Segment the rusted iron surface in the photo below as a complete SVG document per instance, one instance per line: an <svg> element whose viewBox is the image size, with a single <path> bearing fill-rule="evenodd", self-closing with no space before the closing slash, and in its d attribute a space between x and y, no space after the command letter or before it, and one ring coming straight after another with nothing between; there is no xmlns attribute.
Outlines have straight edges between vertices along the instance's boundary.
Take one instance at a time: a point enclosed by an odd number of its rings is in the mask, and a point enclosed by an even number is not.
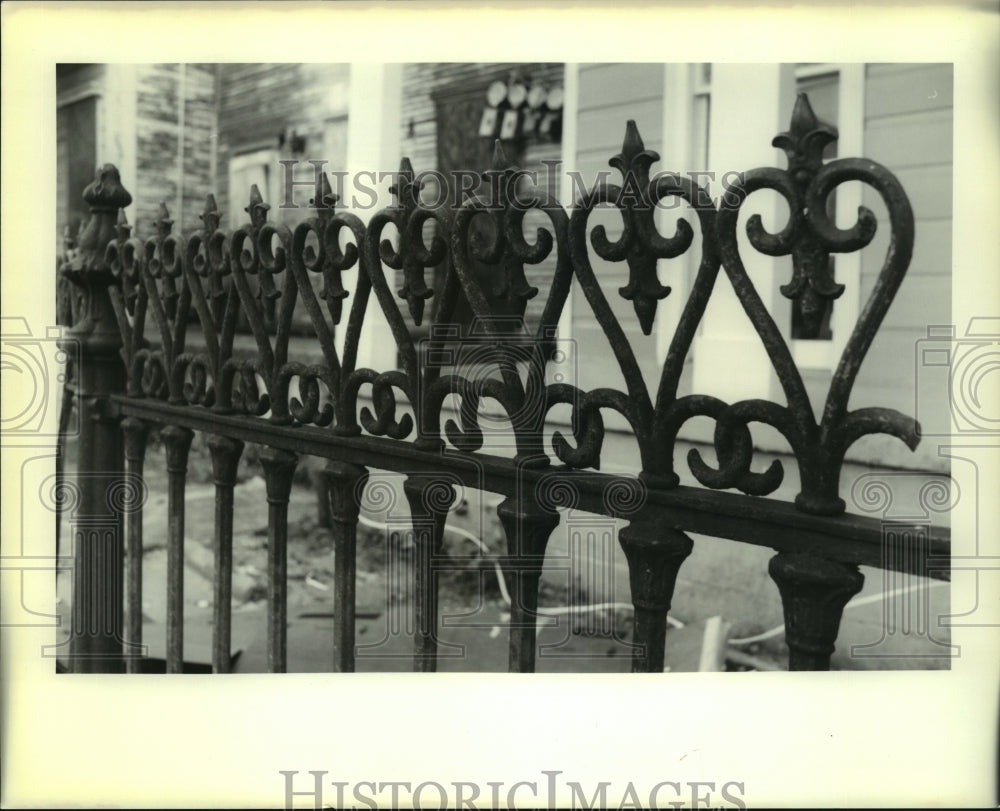
<svg viewBox="0 0 1000 811"><path fill-rule="evenodd" d="M866 408L848 412L847 404L858 369L906 271L912 250L914 220L905 194L892 174L872 160L840 159L823 164L821 149L836 133L816 120L805 96L799 96L789 131L774 138L790 157L788 169L764 168L743 172L716 205L706 189L679 175L648 173L658 154L644 147L634 123L628 125L622 151L609 162L623 174L623 185L600 183L568 213L547 193L515 191L516 172L498 146L493 169L486 173L491 195L469 199L452 217L447 209L422 207L410 163L404 160L394 186L397 204L374 215L368 225L340 210L325 178L316 191L317 215L292 229L268 222L268 205L254 186L247 209L248 224L221 231L213 197L207 200L202 231L180 238L163 206L153 237L108 242L112 296L125 344L130 394L229 413L265 415L272 424L331 426L336 434L384 436L421 447L476 452L484 444L477 406L485 398L496 399L510 418L520 461L545 466L551 453L569 468L598 468L604 436L602 408L621 412L639 440L642 476L652 487L676 486L674 448L679 427L696 415L715 419L717 468L694 452L689 461L692 472L705 487L762 495L775 491L784 476L778 461L762 473L751 472L750 422L771 424L788 439L799 466L803 486L796 505L804 512L827 515L844 512L837 481L846 448L866 433L888 433L915 447L916 421L890 409ZM861 250L875 235L875 215L862 207L856 225L839 230L830 219L825 202L841 182L867 182L881 195L889 212L891 243L881 274L838 365L819 424L787 344L745 270L735 234L741 209L751 193L774 189L788 201L790 218L780 233L767 233L756 215L746 223L752 247L770 256L793 255L794 275L781 291L788 297L835 298L843 288L830 280L825 258L831 253ZM788 403L751 400L729 404L708 395L677 396L679 376L721 266L771 358ZM699 221L701 266L667 353L654 403L625 332L592 268L591 250L604 261L628 263L629 283L616 293L632 302L642 331L649 333L658 302L671 292L657 278L657 262L683 255L695 245L694 229L683 219L669 238L655 231L655 204L673 196L687 202ZM544 383L559 320L573 279L580 285L624 375L625 389L580 390L567 383ZM460 291L476 316L472 331L488 348L473 371L425 361L441 348L433 327L449 327ZM401 357L399 369L357 368L358 341L373 293ZM293 309L302 300L325 361L308 365L287 357ZM556 433L550 450L541 444L547 411L563 402L574 406L572 438ZM611 243L603 226L587 226L595 206L613 204L622 211L623 234ZM238 311L244 312L258 351L253 361L232 356ZM550 290L540 291L525 282L524 266L556 258ZM423 323L424 301L440 296L426 352L418 352L412 329ZM547 215L552 229L540 228L530 244L522 233L527 208ZM203 330L204 346L185 351L186 327L192 310ZM439 290L426 286L424 270L447 259L449 272ZM525 302L536 295L547 295L537 325L524 322ZM449 394L461 398L461 423L440 421ZM474 223L484 216L492 225L493 240L472 237ZM472 268L473 259L497 269L487 284ZM357 266L356 289L345 290L340 274ZM346 332L342 355L332 339L337 327ZM309 274L322 274L324 287L317 297ZM437 230L428 246L421 235L430 220ZM399 270L404 284L395 294L389 278ZM358 404L362 389L370 392L372 408ZM344 325L342 303L354 298ZM390 226L397 233L395 245L385 235Z"/></svg>
<svg viewBox="0 0 1000 811"><path fill-rule="evenodd" d="M263 445L271 506L269 639L273 669L281 669L286 495L280 496L295 452L324 456L332 462L329 478L338 551L337 669L353 668L353 569L356 505L351 502L368 466L405 473L417 544L418 668L433 669L436 634L434 563L447 510L424 497L448 477L508 496L499 513L510 544L505 565L516 585L511 634L511 670L531 669L534 625L520 620L533 614L546 539L559 520L535 498L547 475L572 484L579 508L631 521L620 537L630 566L640 648L635 669L662 668L662 634L677 572L691 545L684 532L700 532L819 558L832 565L909 565L907 556L884 556L879 522L845 515L838 479L846 450L864 434L888 433L914 448L920 435L914 419L882 407L847 409L855 377L909 265L914 235L913 216L905 194L892 173L873 161L848 158L823 163L822 150L837 133L816 119L805 96L798 97L789 130L773 140L788 156L788 168L760 168L741 173L718 202L690 178L650 170L660 157L646 148L633 122L628 123L621 152L609 160L622 176L621 185L601 182L568 210L545 192L523 190L499 144L482 193L453 210L423 204L410 162L404 159L391 189L397 202L365 222L339 208L325 175L318 180L313 199L315 216L292 228L268 221L269 204L252 187L245 222L224 230L213 196L209 194L198 232L176 236L164 205L149 238L133 237L120 209L129 202L112 166L101 170L107 203L94 218L64 273L79 284L100 288L108 321L113 311L127 374L127 391L105 386L113 414ZM874 188L889 210L890 245L881 272L840 360L818 422L788 344L746 272L736 233L742 206L756 190L772 189L788 202L788 222L770 234L755 215L746 224L751 248L769 256L792 256L793 276L781 289L808 318L844 290L829 275L829 254L862 250L873 240L876 218L862 207L852 228L837 229L826 204L839 184L858 180ZM680 375L721 269L770 357L786 401L746 400L730 404L707 394L678 395ZM559 320L575 282L603 331L626 385L583 390L565 381L548 381ZM672 337L654 394L648 389L624 324L609 301L615 294L631 302L640 330L650 334L659 303L672 292L657 275L689 250L698 255L697 275ZM799 469L801 488L793 506L758 498L774 492L785 476L780 461L755 473L750 424L770 424L788 440ZM638 480L600 474L605 409L621 413L639 442ZM675 456L679 429L695 416L715 420L714 465L693 449L686 462L702 488L680 487ZM384 316L399 358L398 369L358 367L360 332L373 307ZM490 455L480 407L486 399L497 402L510 421L514 459ZM288 355L295 307L306 312L323 361L305 363ZM687 206L698 227L683 218L669 237L656 231L655 205L672 198ZM592 264L594 257L628 267L627 285L607 291ZM616 241L589 220L596 207L617 208L623 228ZM241 317L249 326L257 352L252 358L234 353L234 336ZM524 268L547 261L554 267L547 290L529 286ZM641 504L623 510L604 491L624 486L641 489ZM572 422L545 440L550 410L568 403ZM475 368L442 358L456 347L476 346ZM530 240L524 235L525 214L534 208L549 220ZM927 552L946 560L950 534L935 529ZM457 304L464 298L475 317L471 324L454 324ZM196 320L204 340L188 347L188 325ZM539 317L525 318L527 301L542 300ZM947 579L947 562L921 570ZM428 284L427 268L443 268L438 284ZM356 269L357 282L348 290L342 273ZM429 337L419 346L415 331L429 326ZM809 613L806 626L829 620ZM795 589L781 587L786 606ZM323 278L318 294L310 280Z"/></svg>
<svg viewBox="0 0 1000 811"><path fill-rule="evenodd" d="M184 595L185 489L188 457L194 434L190 429L178 426L167 426L161 432L166 454L168 481L167 593L166 644L166 673L178 673L183 671Z"/></svg>
<svg viewBox="0 0 1000 811"><path fill-rule="evenodd" d="M834 651L843 610L848 601L862 589L865 579L856 567L828 560L817 556L791 553L783 553L772 558L769 564L769 572L779 589L784 607L786 638L789 649L789 670L829 670L831 656Z"/></svg>
<svg viewBox="0 0 1000 811"><path fill-rule="evenodd" d="M212 655L213 671L219 673L229 672L231 663L231 649L233 533L234 490L236 484L238 463L245 445L240 441L217 435L209 435L207 442L211 456L216 494L215 501L213 595L213 651Z"/></svg>
<svg viewBox="0 0 1000 811"><path fill-rule="evenodd" d="M267 654L269 672L283 673L287 668L287 555L288 533L288 507L293 477L298 461L296 454L278 448L262 448L259 458L263 470L267 493L268 509L267 581L268 585Z"/></svg>
<svg viewBox="0 0 1000 811"><path fill-rule="evenodd" d="M130 493L132 498L126 513L126 613L127 631L125 639L129 647L125 661L127 672L139 672L141 657L143 614L142 609L143 579L143 521L142 504L138 497L140 488L136 487ZM130 416L121 422L124 440L125 465L126 481L142 482L145 455L149 432L149 423Z"/></svg>
<svg viewBox="0 0 1000 811"><path fill-rule="evenodd" d="M632 599L635 609L632 672L662 672L664 667L664 651L667 617L680 567L693 550L693 541L685 534L664 525L655 512L647 508L641 510L634 520L619 533L619 540L628 561Z"/></svg>
<svg viewBox="0 0 1000 811"><path fill-rule="evenodd" d="M431 672L437 670L438 638L438 601L440 566L445 520L456 495L447 478L438 479L428 476L409 476L403 487L410 508L414 547L416 551L415 582L415 616L414 671Z"/></svg>
<svg viewBox="0 0 1000 811"><path fill-rule="evenodd" d="M356 559L357 529L361 498L369 473L364 467L348 463L331 461L327 463L322 473L327 485L330 502L330 512L334 546L334 572L335 580L333 638L334 659L333 666L335 672L354 672L355 666Z"/></svg>
<svg viewBox="0 0 1000 811"><path fill-rule="evenodd" d="M533 493L525 492L518 497L509 497L498 505L497 512L506 537L507 552L500 561L511 597L511 608L508 668L510 672L534 672L538 614L538 591L547 544L552 533L559 525L560 517L558 513L539 504Z"/></svg>
<svg viewBox="0 0 1000 811"><path fill-rule="evenodd" d="M117 169L109 164L99 167L95 179L82 193L93 214L78 236L78 244L61 268L61 275L75 285L74 323L61 346L70 356L79 351L75 396L79 420L77 487L79 493L74 524L74 575L72 623L70 651L73 672L118 671L125 669L122 657L124 587L122 573L123 547L121 506L112 499L114 479L121 477L124 463L122 436L117 415L110 412L105 396L124 391L124 370L119 356L122 340L112 311L108 285L114 287L114 277L105 261L107 246L115 237L118 211L131 203L131 196L121 185Z"/></svg>

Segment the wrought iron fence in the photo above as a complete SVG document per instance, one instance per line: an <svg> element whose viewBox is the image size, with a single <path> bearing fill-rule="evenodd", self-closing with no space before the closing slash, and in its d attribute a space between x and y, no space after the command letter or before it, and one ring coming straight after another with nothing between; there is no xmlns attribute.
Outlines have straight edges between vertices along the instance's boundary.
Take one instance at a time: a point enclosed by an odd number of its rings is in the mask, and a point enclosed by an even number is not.
<svg viewBox="0 0 1000 811"><path fill-rule="evenodd" d="M948 578L949 532L936 528L921 555L887 554L880 522L847 514L837 489L845 451L862 435L885 432L915 448L919 430L914 420L888 408L847 409L858 369L907 270L915 234L906 194L890 171L867 159L822 160L822 150L837 132L816 120L805 96L799 96L789 130L773 139L788 155L788 167L744 171L716 204L705 188L677 174L649 174L659 155L646 148L631 121L620 153L609 160L623 177L622 186L600 182L569 211L545 193L509 194L517 176L498 145L494 167L483 176L493 194L468 200L457 210L424 206L407 159L392 188L397 202L365 222L340 208L324 177L315 190L315 216L293 229L272 223L256 186L250 192L249 222L226 232L209 194L200 232L176 237L165 206L153 237L135 238L122 210L132 201L114 166L104 165L83 194L93 215L60 270L81 292L79 316L68 337L82 348L76 396L81 412L71 658L76 671L132 669L142 636L142 515L137 499L150 428L161 427L168 469L167 671L182 670L185 477L193 432L207 435L215 480L214 670L229 668L234 484L244 443L259 443L268 499L268 666L274 673L286 670L287 508L299 454L325 456L336 560L333 670L352 671L355 665L355 562L359 501L371 467L404 473L417 553L414 670L435 670L438 644L437 570L454 481L505 496L497 512L508 542L501 566L511 595L509 670L533 671L539 581L548 539L565 505L630 522L618 535L628 566L635 613L633 671L662 671L667 617L679 569L694 547L688 531L775 549L769 568L783 601L791 669L828 669L844 605L863 585L859 564ZM754 191L771 188L789 203L788 224L771 234L756 215L745 226L752 248L770 256L792 255L794 274L781 293L815 303L843 292L829 275L829 254L861 250L873 239L877 219L864 207L852 228L837 228L825 204L837 185L854 179L873 186L887 207L892 238L878 280L840 359L819 421L785 340L746 272L736 236L741 206ZM787 403L747 400L729 404L711 395L677 395L682 367L722 268L771 359ZM698 219L700 263L667 352L655 395L648 391L625 331L592 264L592 256L628 266L628 283L616 293L632 302L641 331L649 335L659 302L671 292L657 277L657 264L693 249L695 230L682 219L671 237L657 233L655 205L669 197L685 202ZM547 381L561 315L572 285L577 283L605 335L625 381L625 391ZM784 478L780 461L752 472L751 422L772 425L787 439L798 465L802 489L793 504L766 498ZM607 409L623 416L639 442L638 478L599 473ZM399 369L358 368L361 328L373 303L384 315L398 351ZM675 469L677 434L686 421L699 416L715 420L714 466L693 449L686 462L701 487L681 486ZM479 405L490 397L509 418L514 458L485 453ZM439 360L456 341L451 315L463 294L476 317L457 345L477 344L475 372ZM307 364L289 356L290 325L297 303L307 311L323 361ZM538 323L524 319L526 302L540 292L529 285L524 268L545 260L555 263ZM620 210L622 235L615 241L588 220L597 206ZM257 354L249 359L234 352L234 337L241 310L252 332ZM437 297L429 338L420 352L413 336L430 298ZM568 403L572 422L544 442L549 411ZM549 218L530 244L524 236L524 217L533 208ZM447 271L438 289L426 285L425 270L443 264ZM204 342L189 347L187 331L196 320ZM358 282L347 291L341 274L355 267ZM458 419L445 418L450 398L459 398ZM483 217L493 225L486 238L472 226ZM477 261L495 268L488 279L472 269ZM342 352L334 339L344 329Z"/></svg>

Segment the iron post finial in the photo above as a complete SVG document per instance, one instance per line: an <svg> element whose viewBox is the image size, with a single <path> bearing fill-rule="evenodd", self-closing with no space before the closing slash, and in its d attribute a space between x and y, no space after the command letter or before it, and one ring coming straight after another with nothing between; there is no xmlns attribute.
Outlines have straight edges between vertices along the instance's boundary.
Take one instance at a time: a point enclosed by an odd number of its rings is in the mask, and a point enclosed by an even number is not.
<svg viewBox="0 0 1000 811"><path fill-rule="evenodd" d="M131 194L123 187L118 169L112 164L108 163L101 166L96 170L94 180L84 189L83 198L93 213L110 211L114 212L131 204L132 200Z"/></svg>
<svg viewBox="0 0 1000 811"><path fill-rule="evenodd" d="M105 164L97 168L94 179L85 189L82 196L90 208L91 216L85 223L81 221L80 230L77 239L77 249L61 271L75 283L86 284L88 273L110 282L111 276L105 262L105 251L107 244L118 237L118 215L120 210L132 203L132 196L122 185L118 169L112 164Z"/></svg>

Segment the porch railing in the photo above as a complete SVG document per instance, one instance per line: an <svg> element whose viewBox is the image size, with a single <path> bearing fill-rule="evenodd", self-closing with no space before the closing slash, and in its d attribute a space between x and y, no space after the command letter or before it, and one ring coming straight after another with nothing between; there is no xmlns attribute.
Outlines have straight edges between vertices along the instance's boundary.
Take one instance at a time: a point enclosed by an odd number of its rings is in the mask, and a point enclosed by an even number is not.
<svg viewBox="0 0 1000 811"><path fill-rule="evenodd" d="M805 96L798 97L789 130L773 141L787 153L789 166L743 172L716 204L704 187L676 174L649 175L658 154L646 149L630 121L621 152L609 161L623 176L622 186L600 182L569 211L545 193L512 193L517 176L499 147L485 180L493 194L468 200L456 210L425 206L406 159L392 189L397 202L368 221L337 208L325 176L315 189L315 216L293 229L272 223L256 186L250 192L249 222L226 232L209 194L200 231L179 238L164 206L155 236L137 239L122 210L132 202L114 166L104 165L83 194L93 214L60 270L80 291L80 313L67 338L80 346L76 396L81 418L70 663L75 671L132 670L142 638L142 513L137 504L149 431L158 427L166 450L168 478L167 671L182 671L185 478L193 432L206 434L216 486L213 659L216 672L229 668L234 484L244 443L260 443L268 506L268 669L285 671L287 511L293 475L301 454L325 457L335 551L334 671L353 671L355 664L355 558L359 503L370 467L404 473L416 548L414 670L435 670L438 635L436 577L452 485L455 481L504 496L497 513L508 543L501 565L511 597L509 670L533 671L539 581L548 540L564 505L630 522L620 532L635 607L633 671L663 671L666 624L678 571L694 546L689 531L776 549L768 570L783 600L791 669L828 669L844 606L863 586L860 564L949 579L950 533L937 528L915 553L905 533L889 537L875 518L846 515L838 481L846 450L864 434L887 433L916 448L917 422L889 408L847 409L857 371L908 268L914 236L912 209L895 176L871 160L821 158L836 132L816 119ZM843 292L829 273L829 254L861 250L872 241L877 220L863 207L854 226L839 230L828 214L827 199L839 184L855 179L874 187L888 210L891 241L877 282L840 359L819 422L785 340L744 268L736 233L741 206L758 189L773 189L787 201L790 215L782 231L770 234L755 216L745 226L752 248L770 256L792 255L794 273L781 292L812 306ZM678 395L681 370L721 269L764 345L787 401L783 404L758 399L729 403L705 394ZM605 335L626 387L582 390L546 377L556 349L557 326L573 284L578 285ZM659 283L656 265L693 249L700 253L698 269L672 338L655 394L648 391L624 327L608 301L616 294L632 302L641 331L650 334L658 304L671 290ZM763 498L778 487L784 475L779 461L763 472L752 472L751 422L768 423L789 440L802 483L794 504ZM607 410L622 415L639 442L638 478L599 473ZM358 368L361 327L373 305L382 311L398 351L399 369ZM677 434L687 419L713 418L715 466L694 449L686 462L701 487L681 486L674 466ZM509 416L514 458L486 453L479 412L488 397ZM323 362L306 363L289 356L291 321L297 302L307 312ZM699 222L700 242L685 219L666 237L654 225L655 204L669 197L685 202ZM524 319L526 302L540 292L528 284L525 265L555 264L539 319ZM592 255L628 266L628 285L607 291L592 266ZM587 221L597 205L618 207L623 227L617 242ZM257 346L252 361L233 353L234 336L242 312ZM544 443L548 413L562 403L571 408L572 423ZM528 208L540 210L550 222L528 243L522 224ZM419 348L413 336L430 298L436 297L430 335ZM475 315L472 328L457 332L452 317L461 294ZM475 343L476 371L440 359ZM186 332L196 319L204 344L189 348ZM425 271L445 267L441 284L428 286ZM442 420L452 397L459 399L458 419ZM492 237L471 233L484 217L492 226ZM345 290L341 274L356 267L357 283ZM319 295L309 279L323 277ZM341 352L334 331L345 333Z"/></svg>

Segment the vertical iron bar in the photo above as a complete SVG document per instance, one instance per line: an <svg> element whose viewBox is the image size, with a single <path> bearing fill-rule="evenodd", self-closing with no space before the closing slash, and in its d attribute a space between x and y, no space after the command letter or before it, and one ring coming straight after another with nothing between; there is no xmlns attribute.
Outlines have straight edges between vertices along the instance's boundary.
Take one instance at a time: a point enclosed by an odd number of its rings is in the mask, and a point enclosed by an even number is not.
<svg viewBox="0 0 1000 811"><path fill-rule="evenodd" d="M130 649L126 653L126 668L129 673L139 672L143 658L142 643L143 612L142 607L143 581L143 513L140 503L129 503L126 515L127 572L126 581L127 595L126 599L127 643ZM143 479L144 460L149 432L149 423L134 417L127 417L122 423L125 451L125 467L127 480L137 483ZM139 492L131 489L127 491L139 497Z"/></svg>
<svg viewBox="0 0 1000 811"><path fill-rule="evenodd" d="M548 539L560 522L559 513L541 508L532 494L522 493L520 498L509 497L496 508L506 536L508 553L501 563L511 597L508 668L509 672L534 672L538 609L538 591Z"/></svg>
<svg viewBox="0 0 1000 811"><path fill-rule="evenodd" d="M633 640L632 672L663 672L667 619L679 569L693 549L693 541L683 532L664 526L662 515L658 517L652 509L643 509L630 524L619 531L619 541L625 553L628 565L632 600L635 610Z"/></svg>
<svg viewBox="0 0 1000 811"><path fill-rule="evenodd" d="M298 459L297 455L288 451L267 447L261 450L259 458L264 472L269 509L268 526L268 604L267 655L269 673L283 673L287 671L287 551L288 531L287 527L288 507L294 473Z"/></svg>
<svg viewBox="0 0 1000 811"><path fill-rule="evenodd" d="M184 599L184 560L185 490L188 456L193 436L191 429L176 426L168 426L160 433L166 449L168 477L167 595L166 640L166 673L183 673Z"/></svg>
<svg viewBox="0 0 1000 811"><path fill-rule="evenodd" d="M443 535L446 518L455 496L450 481L429 476L411 475L405 481L403 487L410 507L416 553L415 587L414 602L416 631L414 650L414 670L420 672L435 672L437 668L438 630L438 563L443 547Z"/></svg>
<svg viewBox="0 0 1000 811"><path fill-rule="evenodd" d="M354 464L330 460L321 472L321 480L325 482L329 498L329 511L334 542L335 563L333 648L335 672L355 672L356 556L357 527L361 497L369 475L366 468Z"/></svg>
<svg viewBox="0 0 1000 811"><path fill-rule="evenodd" d="M780 553L769 561L769 573L777 585L782 599L785 621L785 635L789 650L789 670L829 670L844 607L863 587L864 577L856 567L807 554L791 553Z"/></svg>
<svg viewBox="0 0 1000 811"><path fill-rule="evenodd" d="M213 673L229 673L231 663L231 609L232 587L234 487L236 483L238 465L244 446L241 441L218 435L210 435L207 440L212 460L214 481L216 488L214 544L213 601L213 649L212 653Z"/></svg>

